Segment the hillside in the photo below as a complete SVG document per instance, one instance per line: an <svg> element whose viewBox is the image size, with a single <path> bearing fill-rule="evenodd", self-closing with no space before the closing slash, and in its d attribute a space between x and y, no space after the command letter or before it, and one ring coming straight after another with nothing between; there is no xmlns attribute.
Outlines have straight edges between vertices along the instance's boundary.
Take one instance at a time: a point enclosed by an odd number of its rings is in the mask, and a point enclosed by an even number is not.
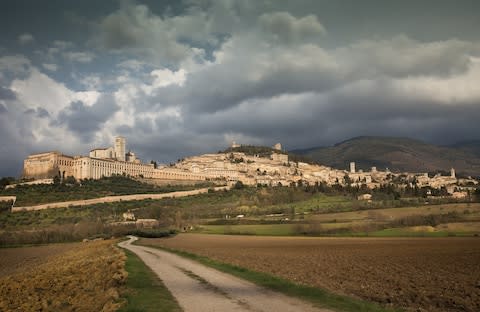
<svg viewBox="0 0 480 312"><path fill-rule="evenodd" d="M449 147L432 145L424 142L407 138L381 137L357 137L342 142L330 147L319 147L293 151L291 152L311 158L320 163L340 169L346 169L351 161L356 162L357 169L369 170L372 166L376 166L380 171L388 168L392 171L426 172L449 171L451 167L455 168L458 174L480 176L480 149L478 143L473 142L463 143Z"/></svg>
<svg viewBox="0 0 480 312"><path fill-rule="evenodd" d="M454 144L450 146L449 147L457 149L474 154L475 155L478 157L480 157L480 140L476 141L469 141L461 142Z"/></svg>
<svg viewBox="0 0 480 312"><path fill-rule="evenodd" d="M73 180L73 183L57 184L19 185L14 188L0 190L0 196L17 196L16 206L23 206L43 204L55 202L69 201L89 199L109 196L139 194L148 194L165 193L183 190L191 190L205 185L170 185L158 186L145 183L123 176L113 176L109 177L103 177L97 180L92 179L79 181ZM1 210L5 204L2 203Z"/></svg>

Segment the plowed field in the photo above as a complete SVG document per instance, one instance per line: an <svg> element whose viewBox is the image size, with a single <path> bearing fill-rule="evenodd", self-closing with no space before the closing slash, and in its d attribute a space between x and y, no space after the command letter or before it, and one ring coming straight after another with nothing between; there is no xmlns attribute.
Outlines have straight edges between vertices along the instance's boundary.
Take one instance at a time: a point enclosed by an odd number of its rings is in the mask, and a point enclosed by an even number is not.
<svg viewBox="0 0 480 312"><path fill-rule="evenodd" d="M123 253L113 246L114 241L97 241L93 242L4 249L0 249L0 311L115 311L118 307L118 293L117 288L122 285L127 273L123 270L125 257Z"/></svg>
<svg viewBox="0 0 480 312"><path fill-rule="evenodd" d="M370 300L389 306L402 307L412 311L480 311L480 238L329 238L263 237L207 235L186 234L167 239L142 239L141 243L168 247L187 251L254 270L270 273L300 283L324 288L333 292Z"/></svg>

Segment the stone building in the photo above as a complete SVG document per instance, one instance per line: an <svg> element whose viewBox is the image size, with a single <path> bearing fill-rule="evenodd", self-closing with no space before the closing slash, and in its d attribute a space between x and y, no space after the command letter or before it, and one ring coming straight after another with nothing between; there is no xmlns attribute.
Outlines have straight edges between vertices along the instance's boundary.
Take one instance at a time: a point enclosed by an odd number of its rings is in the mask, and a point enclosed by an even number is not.
<svg viewBox="0 0 480 312"><path fill-rule="evenodd" d="M73 168L75 160L74 158L70 156L64 155L57 151L43 153L30 155L24 161L24 168L22 176L26 178L42 179L47 178L51 178L55 176L59 177L64 178L68 176L73 176Z"/></svg>
<svg viewBox="0 0 480 312"><path fill-rule="evenodd" d="M350 162L350 173L354 173L356 172L355 163L356 162Z"/></svg>
<svg viewBox="0 0 480 312"><path fill-rule="evenodd" d="M282 150L282 146L281 143L275 143L277 144L273 145L272 149L273 147L273 149L281 151Z"/></svg>
<svg viewBox="0 0 480 312"><path fill-rule="evenodd" d="M126 149L126 139L123 137L122 137L119 136L115 138L115 146L114 144L115 156L116 160L121 161L125 161Z"/></svg>
<svg viewBox="0 0 480 312"><path fill-rule="evenodd" d="M155 169L153 164L144 164L131 152L125 154L126 140L122 137L116 137L114 147L102 148L94 149L90 151L89 156L68 156L56 151L30 155L24 161L24 168L22 176L26 178L40 179L58 177L62 179L72 175L75 179L98 179L104 176L121 175L126 175L153 178Z"/></svg>
<svg viewBox="0 0 480 312"><path fill-rule="evenodd" d="M77 157L74 164L72 176L78 179L99 179L105 176L106 177L114 175L125 175L149 178L153 178L155 169L153 164L146 164L133 162L119 161L108 159L103 159L87 157Z"/></svg>
<svg viewBox="0 0 480 312"><path fill-rule="evenodd" d="M272 160L283 163L288 163L288 155L284 154L276 153L272 153L271 156L271 160Z"/></svg>
<svg viewBox="0 0 480 312"><path fill-rule="evenodd" d="M115 152L113 147L110 147L106 148L102 148L94 149L90 151L89 156L92 158L113 159L115 159Z"/></svg>
<svg viewBox="0 0 480 312"><path fill-rule="evenodd" d="M442 176L438 175L432 178L427 175L422 175L410 173L392 173L388 171L379 171L374 166L370 172L357 171L353 161L347 170L340 170L321 165L298 162L290 162L287 154L280 153L275 151L269 155L249 155L239 152L208 154L189 157L169 166L160 166L156 169L153 164L142 163L132 151L126 152L126 138L116 137L113 147L101 148L91 150L88 156L68 156L56 151L31 155L25 159L23 175L25 178L46 179L56 177L65 178L72 175L76 180L87 179L97 179L114 175L125 175L167 181L173 183L180 181L190 183L194 183L202 181L216 181L233 184L240 181L247 185L293 185L301 183L313 185L317 183L348 185L361 187L365 186L371 189L395 182L433 188L449 187L453 192L459 185L453 168L449 176ZM472 183L470 179L463 184Z"/></svg>

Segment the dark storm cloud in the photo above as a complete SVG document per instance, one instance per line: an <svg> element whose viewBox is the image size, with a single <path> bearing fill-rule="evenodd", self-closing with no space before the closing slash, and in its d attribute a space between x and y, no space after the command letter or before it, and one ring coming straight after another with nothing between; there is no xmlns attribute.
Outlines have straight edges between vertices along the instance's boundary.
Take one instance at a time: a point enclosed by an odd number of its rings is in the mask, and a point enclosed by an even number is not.
<svg viewBox="0 0 480 312"><path fill-rule="evenodd" d="M67 125L68 129L80 136L84 141L88 141L94 133L101 129L102 126L119 108L112 95L104 95L97 100L96 103L91 106L86 105L80 101L73 102L59 113L58 118L53 124Z"/></svg>
<svg viewBox="0 0 480 312"><path fill-rule="evenodd" d="M2 108L2 104L0 104L0 159L2 162L2 166L0 166L0 176L18 176L22 173L23 159L28 153L30 143L35 143L31 141L32 136L29 127L30 125L28 116L26 119L22 113L18 114L21 116L15 116L16 111L12 110L1 112Z"/></svg>
<svg viewBox="0 0 480 312"><path fill-rule="evenodd" d="M203 153L210 153L225 149L224 139L222 134L206 134L191 132L186 128L180 132L168 133L153 133L148 136L139 137L129 143L128 148L133 150L142 157L144 161L156 160L167 164L182 158Z"/></svg>
<svg viewBox="0 0 480 312"><path fill-rule="evenodd" d="M41 118L45 118L50 117L50 115L48 111L47 110L40 107L38 108L37 109L37 117Z"/></svg>
<svg viewBox="0 0 480 312"><path fill-rule="evenodd" d="M207 114L232 108L249 99L269 98L285 94L296 94L308 92L324 93L357 81L383 78L407 78L413 76L432 76L433 79L464 74L472 65L470 56L479 54L480 45L454 40L441 42L421 43L403 36L399 36L390 40L381 42L365 41L340 49L326 50L314 45L295 46L291 48L253 49L249 47L261 41L261 37L252 39L251 37L232 40L222 52L229 54L228 58L220 64L212 65L190 75L183 86L174 85L157 89L156 94L146 101L153 106L159 103L163 106L182 106L186 114ZM151 105L145 105L146 110L151 109Z"/></svg>
<svg viewBox="0 0 480 312"><path fill-rule="evenodd" d="M180 105L190 114L207 113L212 113L233 107L248 99L263 98L268 98L284 94L308 92L313 91L326 91L335 87L344 80L342 69L337 66L335 57L318 46L310 45L287 47L255 47L263 41L263 36L253 36L246 34L227 41L222 48L221 52L226 58L219 63L207 66L196 72L189 74L186 82L181 86L173 85L163 88L159 88L149 101L167 106L176 106Z"/></svg>
<svg viewBox="0 0 480 312"><path fill-rule="evenodd" d="M316 41L319 36L325 34L326 32L325 28L320 23L315 15L308 15L299 19L296 18L287 12L275 12L263 14L259 18L259 22L263 30L272 35L274 40L277 40L282 43L291 44L299 43L307 41Z"/></svg>
<svg viewBox="0 0 480 312"><path fill-rule="evenodd" d="M315 94L293 97L282 100L267 100L271 103L254 102L241 105L237 108L212 115L198 115L188 120L185 125L193 132L208 134L224 133L226 129L232 133L241 134L247 137L259 139L263 144L270 145L279 140L289 149L329 144L360 135L384 135L413 137L440 144L447 144L464 137L473 137L478 129L480 114L477 103L465 103L460 110L456 105L441 105L437 102L418 99L407 100L395 97L386 92L357 98L355 94L347 95L333 95L327 98Z"/></svg>
<svg viewBox="0 0 480 312"><path fill-rule="evenodd" d="M256 81L249 80L248 77L234 77L234 74L230 74L228 68L223 68L218 71L210 73L205 73L196 77L192 77L183 87L172 86L172 87L159 90L155 97L160 102L168 106L175 106L183 103L187 113L192 114L208 114L231 108L238 105L243 101L250 99L261 98L268 98L283 94L325 90L335 86L335 73L330 76L315 73L313 69L307 69L303 72L299 69L278 68L271 72L266 73L262 80Z"/></svg>
<svg viewBox="0 0 480 312"><path fill-rule="evenodd" d="M15 100L16 98L16 97L15 93L11 90L2 86L0 86L0 100Z"/></svg>
<svg viewBox="0 0 480 312"><path fill-rule="evenodd" d="M37 107L36 109L31 108L24 111L24 115L27 115L29 119L30 118L44 118L49 119L50 115L48 111L45 109L41 107Z"/></svg>
<svg viewBox="0 0 480 312"><path fill-rule="evenodd" d="M112 136L119 134L127 137L130 148L146 161L152 159L167 162L186 156L223 149L232 140L245 144L273 144L280 141L287 149L331 144L357 135L377 135L408 136L438 143L479 138L480 72L479 1L410 0L386 3L380 0L350 1L262 1L192 0L164 2L145 0L42 4L31 4L31 12L22 12L19 7L29 7L27 0L8 4L9 11L0 22L0 28L16 30L0 38L0 89L1 145L15 143L22 148L15 150L2 149L1 160L56 146L48 141L63 140L69 143L68 150L86 152L82 148L110 142ZM52 18L55 16L74 16L75 22Z"/></svg>
<svg viewBox="0 0 480 312"><path fill-rule="evenodd" d="M179 42L174 32L174 28L166 22L163 18L152 13L148 6L142 5L138 5L129 1L123 1L121 7L116 11L103 18L96 27L97 31L94 38L93 42L97 45L108 50L122 51L135 54L141 54L153 61L169 65L175 65L189 54L189 47Z"/></svg>
<svg viewBox="0 0 480 312"><path fill-rule="evenodd" d="M402 78L403 77L424 75L435 76L448 76L465 72L471 64L470 56L480 56L480 44L477 42L468 42L452 39L440 41L426 42L421 42L410 38L404 35L399 35L390 39L377 41L371 40L364 40L356 42L348 46L336 49L331 52L336 55L343 66L347 67L352 79L368 78L381 76Z"/></svg>

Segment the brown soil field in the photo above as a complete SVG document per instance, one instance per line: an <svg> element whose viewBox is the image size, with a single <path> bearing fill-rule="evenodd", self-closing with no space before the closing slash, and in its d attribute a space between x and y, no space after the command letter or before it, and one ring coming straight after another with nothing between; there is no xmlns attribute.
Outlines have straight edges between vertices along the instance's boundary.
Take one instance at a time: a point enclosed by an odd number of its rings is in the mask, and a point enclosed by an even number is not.
<svg viewBox="0 0 480 312"><path fill-rule="evenodd" d="M374 301L387 306L399 307L411 311L480 311L480 238L316 238L294 237L261 237L185 234L166 239L141 239L141 244L155 245L182 250L209 257L216 260L279 276L299 283L324 288L336 293Z"/></svg>
<svg viewBox="0 0 480 312"><path fill-rule="evenodd" d="M118 290L123 284L127 274L124 270L125 255L114 245L117 241L96 241L85 243L62 244L31 247L0 249L0 311L115 311L121 305Z"/></svg>
<svg viewBox="0 0 480 312"><path fill-rule="evenodd" d="M79 246L76 242L71 244L54 244L42 246L35 246L20 248L4 248L0 249L0 278L14 273L18 271L25 270L25 268L37 266L48 261L51 257L74 249Z"/></svg>

